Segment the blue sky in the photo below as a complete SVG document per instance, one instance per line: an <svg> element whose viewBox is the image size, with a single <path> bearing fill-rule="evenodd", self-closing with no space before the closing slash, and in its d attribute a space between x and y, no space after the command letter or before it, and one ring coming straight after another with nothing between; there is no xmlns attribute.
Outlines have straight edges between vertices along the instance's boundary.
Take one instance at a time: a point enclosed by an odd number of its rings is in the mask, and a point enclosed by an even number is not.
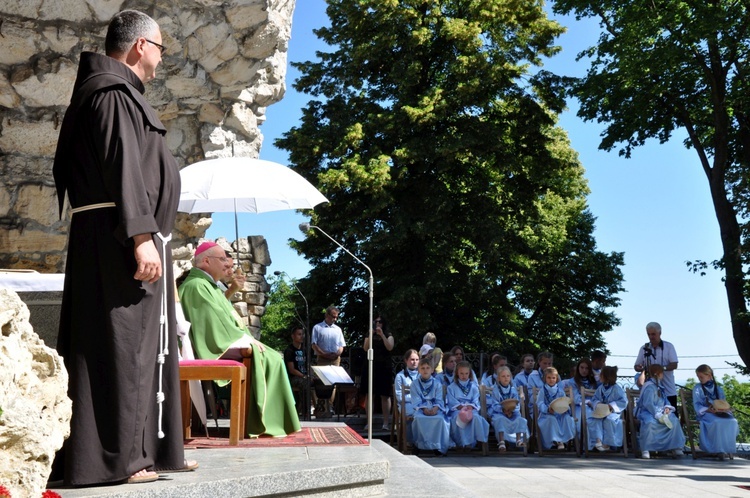
<svg viewBox="0 0 750 498"><path fill-rule="evenodd" d="M599 136L603 127L595 123L585 123L575 115L576 103L571 101L569 110L561 116L559 125L565 129L585 169L591 192L589 199L590 209L597 218L595 235L600 251L625 251L625 292L620 295L622 302L616 313L622 320L622 325L604 335L611 353L608 364L621 366L621 375L630 370L639 347L646 342L645 324L654 320L662 324L664 340L674 343L680 359L677 383L694 376L693 369L701 363L709 363L719 375L733 372L723 361L740 361L734 344L721 274L711 271L705 278L689 273L684 262L699 259L712 261L721 255L718 226L711 203L707 182L695 153L683 148L681 136L662 146L655 141L635 150L630 160L598 150ZM266 237L273 262L267 274L280 269L295 278L306 276L310 266L286 245L289 238L302 239L298 224L308 220L304 215L291 212L240 214L240 235L262 235ZM273 147L273 140L297 123L308 97L294 93L292 83L299 73L290 66L287 75L287 91L283 101L267 108L267 120L260 129L265 138L260 158L287 164L288 154ZM316 50L325 50L325 45L313 35L312 29L328 24L324 0L299 0L295 9L288 61L314 60ZM558 40L563 52L547 62L544 68L559 74L582 75L588 65L574 61L576 53L597 41L597 24L589 21L578 22L571 18L557 18L569 31ZM234 239L233 215L216 213L207 237Z"/></svg>

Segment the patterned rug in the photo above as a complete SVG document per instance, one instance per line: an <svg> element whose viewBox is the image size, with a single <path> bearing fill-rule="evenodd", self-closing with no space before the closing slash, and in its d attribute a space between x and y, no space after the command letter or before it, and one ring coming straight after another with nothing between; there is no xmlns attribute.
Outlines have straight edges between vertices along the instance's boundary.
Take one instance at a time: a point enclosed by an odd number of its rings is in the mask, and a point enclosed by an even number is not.
<svg viewBox="0 0 750 498"><path fill-rule="evenodd" d="M238 448L259 447L313 446L324 445L342 446L347 445L368 445L367 441L361 437L357 433L348 427L303 427L301 431L282 438L264 437L240 440ZM214 448L232 448L229 444L227 427L216 430L211 430L210 437L195 437L185 441L185 449Z"/></svg>

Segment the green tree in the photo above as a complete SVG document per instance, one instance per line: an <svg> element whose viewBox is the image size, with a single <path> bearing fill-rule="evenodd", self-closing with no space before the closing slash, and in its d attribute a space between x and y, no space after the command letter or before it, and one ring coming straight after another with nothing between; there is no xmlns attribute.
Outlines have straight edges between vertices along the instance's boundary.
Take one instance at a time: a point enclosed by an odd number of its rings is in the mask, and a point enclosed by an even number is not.
<svg viewBox="0 0 750 498"><path fill-rule="evenodd" d="M373 268L377 310L385 315L397 340L396 352L418 346L425 331L434 329L443 348L459 343L473 350L501 349L511 356L544 348L563 355L582 354L603 345L602 333L619 323L613 312L622 283L622 253L598 253L592 234L595 222L586 205L587 186L582 168L564 132L556 125L556 115L564 106L564 85L555 75L528 69L559 50L553 43L563 28L547 18L539 2L448 0L329 0L327 11L332 26L315 32L333 51L318 54L320 61L296 64L302 73L294 88L315 97L307 104L300 124L275 143L289 152L294 169L319 187L331 202L314 212L311 220ZM338 300L342 322L354 344L367 332L368 300L367 272L315 230L295 246L314 267L303 283L314 310Z"/></svg>
<svg viewBox="0 0 750 498"><path fill-rule="evenodd" d="M723 256L711 265L723 271L734 339L740 356L746 365L750 364L750 324L747 306L749 288L747 279L749 214L748 165L750 158L750 99L748 89L748 60L750 17L747 3L727 0L705 0L645 2L618 0L557 0L554 5L555 12L599 19L602 30L597 45L586 50L579 56L591 58L591 66L587 74L572 86L572 93L581 101L579 116L587 120L597 120L606 124L600 148L608 151L620 146L620 155L629 156L633 149L652 137L664 144L678 128L687 132L686 147L694 149L705 174L720 229ZM693 271L704 273L708 263L698 261L688 264Z"/></svg>
<svg viewBox="0 0 750 498"><path fill-rule="evenodd" d="M282 351L291 343L290 335L292 326L300 326L305 327L304 306L297 302L298 294L293 287L286 283L283 278L267 277L270 285L270 290L267 294L268 299L265 311L261 319L262 341L269 346L278 351Z"/></svg>

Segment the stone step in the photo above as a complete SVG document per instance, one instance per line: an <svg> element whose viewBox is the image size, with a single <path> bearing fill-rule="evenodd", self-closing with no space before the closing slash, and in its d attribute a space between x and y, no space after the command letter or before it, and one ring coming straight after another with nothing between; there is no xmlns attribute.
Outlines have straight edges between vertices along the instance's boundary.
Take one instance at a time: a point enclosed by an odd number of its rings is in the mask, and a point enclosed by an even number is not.
<svg viewBox="0 0 750 498"><path fill-rule="evenodd" d="M364 497L368 496L451 497L469 497L474 495L447 476L416 457L403 455L383 441L374 438L370 446L324 446L265 448L235 448L187 450L186 457L200 462L200 468L194 472L165 474L156 482L151 483L70 489L66 488L51 488L65 498L101 497L112 498L182 498L201 497L220 498L277 496Z"/></svg>

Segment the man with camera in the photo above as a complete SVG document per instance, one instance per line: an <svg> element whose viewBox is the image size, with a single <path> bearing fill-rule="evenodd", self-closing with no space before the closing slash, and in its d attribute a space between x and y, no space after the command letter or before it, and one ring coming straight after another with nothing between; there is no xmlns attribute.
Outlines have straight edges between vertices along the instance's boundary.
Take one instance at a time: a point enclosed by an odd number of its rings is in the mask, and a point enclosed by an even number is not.
<svg viewBox="0 0 750 498"><path fill-rule="evenodd" d="M655 322L651 322L646 325L647 336L650 341L640 348L634 367L637 372L641 372L645 371L648 376L649 366L653 364L661 364L664 368L664 375L660 383L671 405L676 408L677 402L677 394L674 376L674 371L678 365L678 359L676 351L672 343L661 340L661 327L659 323Z"/></svg>

